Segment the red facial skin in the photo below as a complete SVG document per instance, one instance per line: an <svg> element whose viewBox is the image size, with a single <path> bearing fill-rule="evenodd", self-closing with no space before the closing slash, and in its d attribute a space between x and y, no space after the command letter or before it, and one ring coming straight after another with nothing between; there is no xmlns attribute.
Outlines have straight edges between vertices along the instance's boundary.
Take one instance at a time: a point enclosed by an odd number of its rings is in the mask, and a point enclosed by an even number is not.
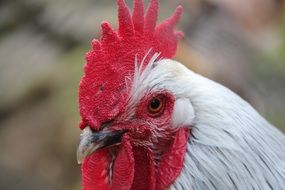
<svg viewBox="0 0 285 190"><path fill-rule="evenodd" d="M186 146L189 133L189 129L182 127L174 131L171 125L171 117L173 110L174 98L169 92L163 92L163 96L165 97L164 108L159 114L154 116L148 112L147 108L150 100L153 96L157 96L157 94L151 94L142 99L138 107L135 118L130 121L123 123L117 122L109 128L116 130L125 130L129 131L123 135L121 143L117 146L117 150L112 169L112 178L110 179L108 170L112 161L110 151L108 148L103 149L96 152L84 160L82 168L83 178L83 190L90 190L100 189L113 190L127 190L131 189L136 190L162 190L170 186L180 173L183 166L184 157L186 150ZM156 143L151 140L154 135L153 130L157 130L160 127ZM156 127L152 128L145 123L152 123ZM154 158L159 157L159 159Z"/></svg>

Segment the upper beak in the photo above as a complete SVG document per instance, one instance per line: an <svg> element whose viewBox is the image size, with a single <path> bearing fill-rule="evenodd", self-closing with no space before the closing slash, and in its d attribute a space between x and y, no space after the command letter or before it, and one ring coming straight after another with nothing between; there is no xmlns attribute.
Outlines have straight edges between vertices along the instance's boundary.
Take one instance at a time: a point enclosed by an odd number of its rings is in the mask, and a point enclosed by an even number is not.
<svg viewBox="0 0 285 190"><path fill-rule="evenodd" d="M80 136L80 141L77 150L77 160L80 165L84 159L89 155L101 148L103 148L117 143L120 142L123 131L111 131L107 129L103 129L103 130L97 132L93 132L90 128L91 127L85 127L82 132Z"/></svg>

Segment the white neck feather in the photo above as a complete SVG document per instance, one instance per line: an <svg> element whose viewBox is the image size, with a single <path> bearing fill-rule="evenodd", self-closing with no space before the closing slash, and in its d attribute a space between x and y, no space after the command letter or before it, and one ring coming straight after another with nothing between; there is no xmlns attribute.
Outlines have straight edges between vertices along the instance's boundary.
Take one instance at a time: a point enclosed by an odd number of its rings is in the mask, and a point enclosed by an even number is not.
<svg viewBox="0 0 285 190"><path fill-rule="evenodd" d="M175 182L169 189L175 190L182 189L216 189L220 190L237 189L241 190L254 189L285 189L285 139L283 134L269 123L253 109L250 105L228 89L212 81L194 73L179 63L171 60L161 60L151 72L148 84L155 83L157 88L166 88L174 93L176 100L173 121L177 125L185 121L192 126L191 135L188 142L187 152L184 163L184 167L180 175ZM188 114L185 114L185 110L189 110Z"/></svg>

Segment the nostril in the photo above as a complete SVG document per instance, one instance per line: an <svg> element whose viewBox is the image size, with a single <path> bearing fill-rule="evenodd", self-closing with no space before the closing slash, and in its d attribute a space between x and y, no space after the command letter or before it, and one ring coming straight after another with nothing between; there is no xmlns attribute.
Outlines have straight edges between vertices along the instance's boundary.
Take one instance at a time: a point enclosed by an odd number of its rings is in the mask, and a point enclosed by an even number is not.
<svg viewBox="0 0 285 190"><path fill-rule="evenodd" d="M102 129L106 128L111 125L114 121L114 119L107 121L102 123L100 127L100 130L104 130Z"/></svg>

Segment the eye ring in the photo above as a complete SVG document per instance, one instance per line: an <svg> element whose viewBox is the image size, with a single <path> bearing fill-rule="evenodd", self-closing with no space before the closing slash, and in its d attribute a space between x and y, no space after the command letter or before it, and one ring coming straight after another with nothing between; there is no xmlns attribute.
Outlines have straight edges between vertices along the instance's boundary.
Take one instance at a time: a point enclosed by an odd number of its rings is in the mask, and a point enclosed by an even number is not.
<svg viewBox="0 0 285 190"><path fill-rule="evenodd" d="M161 112L162 114L163 108L164 110L164 105L165 101L163 96L159 95L157 96L156 96L150 99L150 100L148 104L147 110L150 115L153 116L158 116Z"/></svg>

